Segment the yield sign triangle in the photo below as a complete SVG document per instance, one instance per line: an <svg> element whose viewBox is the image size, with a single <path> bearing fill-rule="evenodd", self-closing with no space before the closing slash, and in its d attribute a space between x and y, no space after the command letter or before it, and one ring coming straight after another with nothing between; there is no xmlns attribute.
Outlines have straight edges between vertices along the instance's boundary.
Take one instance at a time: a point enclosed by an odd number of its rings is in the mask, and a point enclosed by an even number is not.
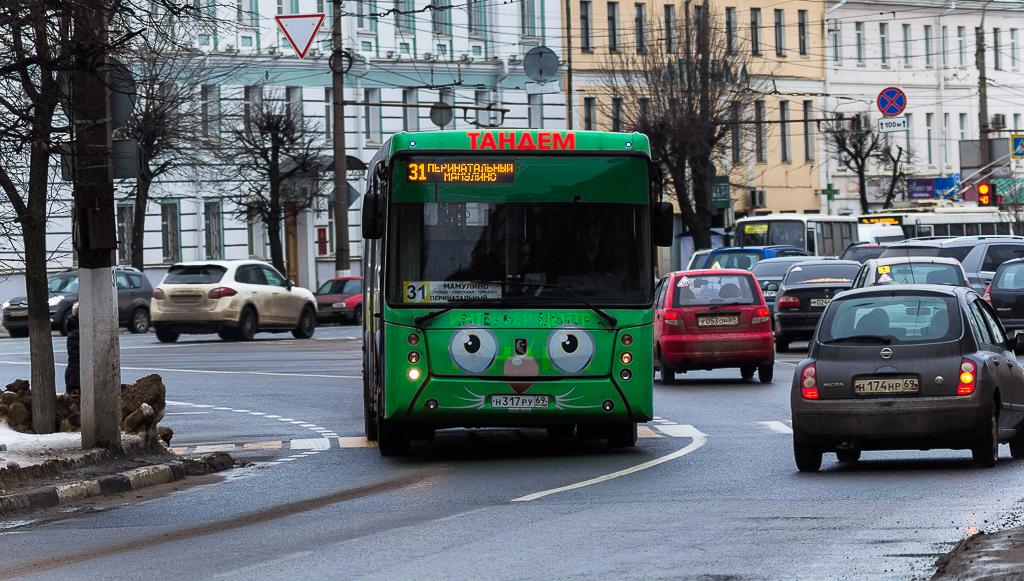
<svg viewBox="0 0 1024 581"><path fill-rule="evenodd" d="M293 48L297 56L301 59L305 57L325 18L324 12L314 14L304 14L282 15L275 16L278 25Z"/></svg>

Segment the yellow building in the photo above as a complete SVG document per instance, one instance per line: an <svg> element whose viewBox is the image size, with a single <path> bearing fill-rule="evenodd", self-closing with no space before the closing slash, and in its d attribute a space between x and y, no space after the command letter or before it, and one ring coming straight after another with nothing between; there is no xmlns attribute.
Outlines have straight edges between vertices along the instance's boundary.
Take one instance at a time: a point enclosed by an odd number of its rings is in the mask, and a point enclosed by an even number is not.
<svg viewBox="0 0 1024 581"><path fill-rule="evenodd" d="M821 109L824 78L824 2L807 0L777 1L726 0L708 3L712 43L723 43L724 49L744 58L757 91L737 131L730 131L724 143L717 173L729 175L733 211L739 215L780 211L818 212L822 206L817 193L826 150L816 120L826 117ZM688 31L686 14L690 15L690 27L695 27L704 3L655 1L569 0L570 18L562 20L570 23L572 43L572 93L570 117L576 129L627 130L623 108L637 106L609 90L608 68L627 61L622 54L658 52L668 55L681 51L679 41ZM727 227L735 217L728 210L717 215L715 226ZM751 194L751 190L764 191L764 195Z"/></svg>

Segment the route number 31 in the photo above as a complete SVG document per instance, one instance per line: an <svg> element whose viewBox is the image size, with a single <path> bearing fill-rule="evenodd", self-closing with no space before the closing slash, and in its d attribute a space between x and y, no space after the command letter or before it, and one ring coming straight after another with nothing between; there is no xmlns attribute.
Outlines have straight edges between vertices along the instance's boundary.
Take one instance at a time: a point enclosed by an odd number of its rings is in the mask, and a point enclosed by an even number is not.
<svg viewBox="0 0 1024 581"><path fill-rule="evenodd" d="M408 284L406 287L406 298L410 301L422 301L426 299L426 292L425 285L421 284L418 285L414 284Z"/></svg>

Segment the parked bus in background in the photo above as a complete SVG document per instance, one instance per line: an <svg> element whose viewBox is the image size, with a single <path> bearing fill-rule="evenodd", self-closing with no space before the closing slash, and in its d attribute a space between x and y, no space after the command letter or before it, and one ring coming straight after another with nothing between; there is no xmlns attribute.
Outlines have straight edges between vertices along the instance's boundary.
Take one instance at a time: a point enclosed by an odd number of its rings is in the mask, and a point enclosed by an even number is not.
<svg viewBox="0 0 1024 581"><path fill-rule="evenodd" d="M641 134L529 130L482 130L396 133L370 161L362 227L366 241L364 299L364 414L366 434L385 456L404 452L412 439L430 439L439 427L544 426L554 435L603 437L613 446L634 446L638 423L653 419L652 337L655 245L672 245L672 205L659 201L661 180L651 159L647 137Z"/></svg>
<svg viewBox="0 0 1024 581"><path fill-rule="evenodd" d="M1012 214L993 207L961 206L935 207L930 206L921 209L911 208L890 209L883 212L872 213L859 216L858 220L863 225L885 224L901 228L906 238L941 236L1005 235L1016 234L1014 227L1015 218Z"/></svg>
<svg viewBox="0 0 1024 581"><path fill-rule="evenodd" d="M852 242L889 242L902 239L903 234L900 228L885 224L859 225L856 217L812 214L791 214L787 213L748 217L737 220L734 246L790 245L804 250L811 255L828 256L839 256Z"/></svg>

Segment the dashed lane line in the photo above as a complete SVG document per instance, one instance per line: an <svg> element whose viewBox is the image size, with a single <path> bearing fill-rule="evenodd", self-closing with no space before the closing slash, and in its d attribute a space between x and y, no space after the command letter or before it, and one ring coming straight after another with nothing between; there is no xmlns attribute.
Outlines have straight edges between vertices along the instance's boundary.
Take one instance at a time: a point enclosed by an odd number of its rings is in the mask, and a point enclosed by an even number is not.
<svg viewBox="0 0 1024 581"><path fill-rule="evenodd" d="M791 426L781 421L762 421L757 423L760 425L765 427L774 432L782 434L792 434L793 430Z"/></svg>

